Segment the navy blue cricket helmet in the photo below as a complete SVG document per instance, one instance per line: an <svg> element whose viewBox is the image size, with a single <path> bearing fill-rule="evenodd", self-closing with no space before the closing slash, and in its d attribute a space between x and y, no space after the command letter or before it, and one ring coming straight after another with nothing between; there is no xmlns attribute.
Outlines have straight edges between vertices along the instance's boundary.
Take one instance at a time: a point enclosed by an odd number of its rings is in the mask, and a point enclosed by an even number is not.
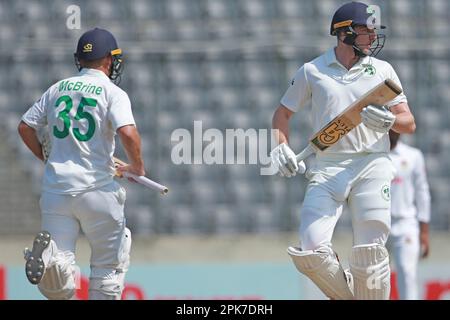
<svg viewBox="0 0 450 320"><path fill-rule="evenodd" d="M75 60L78 70L82 69L80 62L82 60L90 61L99 59L109 55L111 55L113 59L109 78L115 82L119 82L123 69L123 64L122 51L119 47L115 38L109 31L99 28L94 28L84 33L80 38L77 45L76 53L74 54Z"/></svg>
<svg viewBox="0 0 450 320"><path fill-rule="evenodd" d="M367 26L376 29L385 29L386 27L380 24L377 20L379 17L373 9L373 7L361 2L350 2L343 5L339 8L337 10L333 16L330 28L330 35L338 35L338 31L345 31L346 36L343 42L349 45L352 45L355 50L355 53L359 56L366 56L367 54L361 51L355 43L356 38L359 34L353 29L357 26ZM376 56L384 46L385 38L385 34L378 34L370 49L370 56Z"/></svg>

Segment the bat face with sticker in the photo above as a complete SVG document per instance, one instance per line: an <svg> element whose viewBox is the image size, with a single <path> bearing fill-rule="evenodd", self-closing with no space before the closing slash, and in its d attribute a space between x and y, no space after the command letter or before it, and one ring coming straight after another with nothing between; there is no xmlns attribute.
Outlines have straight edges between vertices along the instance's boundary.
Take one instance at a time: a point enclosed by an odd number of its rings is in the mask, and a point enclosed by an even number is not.
<svg viewBox="0 0 450 320"><path fill-rule="evenodd" d="M328 123L311 138L307 147L300 153L296 156L297 161L301 161L316 151L323 151L336 143L358 125L362 122L361 111L368 106L377 106L381 107L402 93L402 89L391 79L387 79L368 92L363 96L349 106L337 116Z"/></svg>

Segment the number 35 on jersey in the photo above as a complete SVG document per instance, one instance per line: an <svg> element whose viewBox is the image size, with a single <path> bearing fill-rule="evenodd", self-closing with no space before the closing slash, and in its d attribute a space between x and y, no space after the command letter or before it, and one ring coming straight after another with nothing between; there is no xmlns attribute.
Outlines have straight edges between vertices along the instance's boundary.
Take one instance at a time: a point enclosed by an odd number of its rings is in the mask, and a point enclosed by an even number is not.
<svg viewBox="0 0 450 320"><path fill-rule="evenodd" d="M57 118L60 120L58 124L53 126L52 132L55 137L59 139L63 139L67 137L70 131L72 131L75 138L79 141L87 141L91 139L95 132L96 128L96 123L94 118L89 111L97 106L97 100L92 98L81 97L77 107L75 116L71 116L71 111L74 105L74 101L69 95L63 95L56 100L55 107L56 108L64 107L58 114ZM80 128L85 128L84 130L80 130Z"/></svg>

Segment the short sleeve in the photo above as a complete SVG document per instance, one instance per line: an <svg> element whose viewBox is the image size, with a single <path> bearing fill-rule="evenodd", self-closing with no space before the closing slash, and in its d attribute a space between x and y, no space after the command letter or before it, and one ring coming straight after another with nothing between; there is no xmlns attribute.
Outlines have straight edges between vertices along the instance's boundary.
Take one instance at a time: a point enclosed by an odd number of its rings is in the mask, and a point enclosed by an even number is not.
<svg viewBox="0 0 450 320"><path fill-rule="evenodd" d="M31 106L23 116L21 120L31 127L37 130L46 126L47 124L47 117L46 106L49 102L49 94L50 88Z"/></svg>
<svg viewBox="0 0 450 320"><path fill-rule="evenodd" d="M397 74L393 68L389 63L388 66L387 78L391 79L398 85L403 89L399 78ZM402 93L388 103L386 106L389 107L389 108L401 103L406 102L407 104L407 99L403 91Z"/></svg>
<svg viewBox="0 0 450 320"><path fill-rule="evenodd" d="M114 92L114 96L113 96L109 112L108 118L111 122L112 126L115 132L119 128L126 125L135 125L135 121L132 112L131 107L131 103L127 93L121 90L120 90Z"/></svg>
<svg viewBox="0 0 450 320"><path fill-rule="evenodd" d="M298 111L306 105L311 99L311 90L306 75L305 65L303 65L297 72L289 87L283 96L280 102L282 105L294 112Z"/></svg>

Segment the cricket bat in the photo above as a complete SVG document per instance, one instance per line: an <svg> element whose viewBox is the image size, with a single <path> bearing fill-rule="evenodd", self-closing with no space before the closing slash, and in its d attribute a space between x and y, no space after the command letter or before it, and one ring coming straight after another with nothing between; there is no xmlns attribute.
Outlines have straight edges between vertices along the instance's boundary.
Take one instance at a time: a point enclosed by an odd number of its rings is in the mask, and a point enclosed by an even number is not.
<svg viewBox="0 0 450 320"><path fill-rule="evenodd" d="M167 194L169 190L166 186L160 184L144 176L138 176L134 174L128 172L124 172L123 176L127 178L132 178L137 182L151 189L158 191L163 195ZM115 157L113 158L115 167L117 170L117 167L127 165L125 162ZM117 176L121 177L122 175L117 172L119 171L116 171L116 176Z"/></svg>
<svg viewBox="0 0 450 320"><path fill-rule="evenodd" d="M387 79L372 89L349 106L328 123L311 138L306 148L296 156L297 161L299 162L305 159L314 152L323 151L337 142L354 128L361 123L362 120L360 114L363 108L369 105L379 106L381 107L402 93L402 89L391 79Z"/></svg>

